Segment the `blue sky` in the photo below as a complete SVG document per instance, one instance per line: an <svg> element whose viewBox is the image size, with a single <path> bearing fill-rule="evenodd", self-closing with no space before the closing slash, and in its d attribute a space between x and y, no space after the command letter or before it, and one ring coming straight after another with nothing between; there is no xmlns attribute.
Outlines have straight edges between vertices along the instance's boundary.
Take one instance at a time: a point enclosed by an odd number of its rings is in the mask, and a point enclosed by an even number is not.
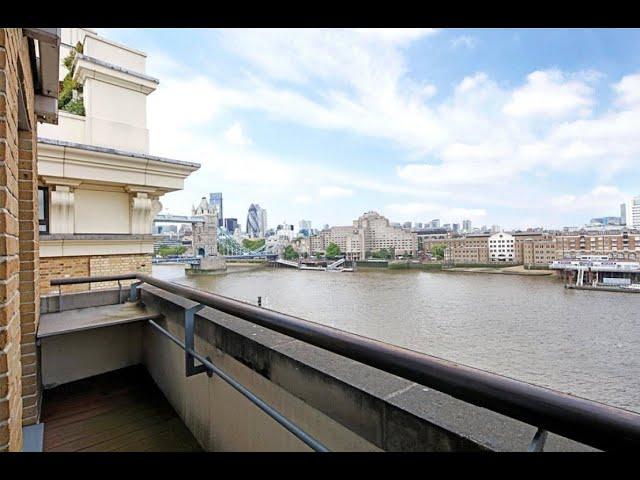
<svg viewBox="0 0 640 480"><path fill-rule="evenodd" d="M579 226L593 217L618 214L620 203L640 193L640 74L640 30L536 29L463 30L459 29L258 30L156 29L98 29L98 33L148 53L147 73L160 79L160 87L148 98L148 122L151 138L151 153L202 163L202 168L187 180L184 191L167 194L162 200L166 211L183 214L202 196L211 191L223 191L226 217L237 217L243 225L250 202L266 207L270 226L310 218L315 226L347 224L366 210L376 210L397 222L441 219L442 223L460 223L468 217L476 226L498 224L508 228Z"/></svg>

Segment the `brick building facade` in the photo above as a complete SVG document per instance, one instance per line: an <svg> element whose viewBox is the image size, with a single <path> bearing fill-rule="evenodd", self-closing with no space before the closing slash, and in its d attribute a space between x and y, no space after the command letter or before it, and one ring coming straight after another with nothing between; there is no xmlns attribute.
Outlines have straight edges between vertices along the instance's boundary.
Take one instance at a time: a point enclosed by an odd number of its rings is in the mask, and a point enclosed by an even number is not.
<svg viewBox="0 0 640 480"><path fill-rule="evenodd" d="M36 110L36 101L46 109L57 96L57 69L45 70L43 57L53 52L57 56L58 40L57 29L0 28L0 451L22 451L22 427L38 422L40 391L38 379L35 337L39 319L39 254L37 175L36 151L37 147L37 121L56 121L55 111ZM36 62L34 51L39 51L40 61ZM34 48L36 41L39 49Z"/></svg>

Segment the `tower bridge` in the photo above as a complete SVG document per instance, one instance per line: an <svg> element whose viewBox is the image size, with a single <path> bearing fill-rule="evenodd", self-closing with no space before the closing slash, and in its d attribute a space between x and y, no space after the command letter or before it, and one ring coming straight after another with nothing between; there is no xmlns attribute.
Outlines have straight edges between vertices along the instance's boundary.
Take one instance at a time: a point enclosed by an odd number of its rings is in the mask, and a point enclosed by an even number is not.
<svg viewBox="0 0 640 480"><path fill-rule="evenodd" d="M277 254L269 252L265 244L260 248L254 250L246 248L222 227L216 225L217 230L215 235L202 231L203 243L207 243L207 236L216 237L217 251L218 253L228 259L244 259L275 258ZM206 220L204 215L188 215L158 214L153 220L154 223L186 223L194 225L194 233L196 224L204 224ZM194 257L188 257L192 259L203 257L206 252L198 252L196 244L193 244Z"/></svg>

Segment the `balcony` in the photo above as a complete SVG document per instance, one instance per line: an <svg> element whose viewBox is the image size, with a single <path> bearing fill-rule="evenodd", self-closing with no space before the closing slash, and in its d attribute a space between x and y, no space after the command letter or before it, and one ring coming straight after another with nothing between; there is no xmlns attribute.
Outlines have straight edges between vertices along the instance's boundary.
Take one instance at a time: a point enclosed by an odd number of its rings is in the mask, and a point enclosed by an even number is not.
<svg viewBox="0 0 640 480"><path fill-rule="evenodd" d="M43 296L38 336L43 394L44 450L144 451L453 451L581 451L631 449L640 445L640 415L442 360L245 303L139 274L129 274L109 277L53 280L52 285L118 280L120 288Z"/></svg>

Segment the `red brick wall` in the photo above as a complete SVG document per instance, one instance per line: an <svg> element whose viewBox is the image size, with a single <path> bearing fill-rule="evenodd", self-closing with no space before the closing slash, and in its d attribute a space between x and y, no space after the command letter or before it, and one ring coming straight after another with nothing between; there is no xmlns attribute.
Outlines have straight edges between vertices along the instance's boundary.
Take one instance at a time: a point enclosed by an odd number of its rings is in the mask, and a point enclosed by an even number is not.
<svg viewBox="0 0 640 480"><path fill-rule="evenodd" d="M19 206L20 306L21 330L22 385L23 407L23 426L36 423L38 419L40 395L38 380L36 349L36 333L38 325L40 309L39 296L39 231L37 189L37 163L35 154L37 143L34 129L29 132L19 131L19 160L18 164Z"/></svg>
<svg viewBox="0 0 640 480"><path fill-rule="evenodd" d="M23 393L32 395L37 387L30 385L33 373L29 374L30 369L21 367L24 360L32 369L34 356L33 334L37 319L37 291L34 286L37 273L37 255L27 260L28 247L37 245L38 229L29 222L37 208L36 199L31 184L34 180L35 155L32 149L35 132L19 132L19 96L24 96L27 113L26 121L31 130L35 130L34 99L27 40L21 29L9 28L0 28L0 451L21 451L22 445ZM31 213L21 213L21 208L31 209ZM21 245L26 249L22 257L20 250ZM38 408L33 406L31 413ZM26 381L23 386L23 374Z"/></svg>

